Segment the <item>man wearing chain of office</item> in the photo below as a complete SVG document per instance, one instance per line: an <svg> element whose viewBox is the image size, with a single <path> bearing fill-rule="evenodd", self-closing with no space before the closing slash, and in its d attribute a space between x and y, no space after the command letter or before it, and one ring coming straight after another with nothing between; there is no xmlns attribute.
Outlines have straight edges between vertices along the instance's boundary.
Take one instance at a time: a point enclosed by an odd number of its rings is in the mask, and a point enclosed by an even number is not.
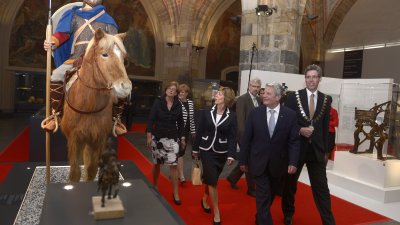
<svg viewBox="0 0 400 225"><path fill-rule="evenodd" d="M301 127L299 132L301 145L300 150L300 157L297 171L294 175L287 174L282 196L282 208L284 215L284 221L285 225L291 225L295 209L294 205L295 195L297 188L297 181L302 170L303 165L306 164L312 190L314 201L319 212L323 225L331 225L335 224L335 220L331 208L330 192L328 186L326 172L326 164L329 152L328 145L329 119L332 97L317 90L321 80L322 72L321 68L316 65L309 65L305 70L305 80L306 88L294 92L287 96L285 103L286 106L296 111L299 125Z"/></svg>

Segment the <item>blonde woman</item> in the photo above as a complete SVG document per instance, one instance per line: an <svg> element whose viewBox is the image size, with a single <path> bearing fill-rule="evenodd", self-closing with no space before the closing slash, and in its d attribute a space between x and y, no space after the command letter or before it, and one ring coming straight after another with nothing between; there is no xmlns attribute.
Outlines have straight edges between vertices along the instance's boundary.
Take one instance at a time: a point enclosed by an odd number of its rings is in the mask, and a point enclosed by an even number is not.
<svg viewBox="0 0 400 225"><path fill-rule="evenodd" d="M182 112L184 124L184 133L187 143L189 136L190 133L193 141L195 138L196 131L195 130L194 106L193 102L188 97L190 90L189 86L185 84L180 84L178 90L178 98L182 105ZM181 148L178 155L178 165L179 181L183 184L186 180L184 176L183 163L183 157L185 153L186 149L187 148Z"/></svg>
<svg viewBox="0 0 400 225"><path fill-rule="evenodd" d="M234 104L235 96L234 92L231 88L221 87L214 97L215 105L210 109L202 111L196 134L196 138L193 146L192 157L196 159L200 158L203 166L203 173L202 177L205 188L203 196L201 200L201 206L206 213L211 213L211 209L208 203L208 197L210 197L214 213L213 224L217 225L221 224L221 218L218 205L218 198L217 183L220 175L225 164L231 165L233 163L236 150L237 141L236 139L237 127L236 114L228 108Z"/></svg>

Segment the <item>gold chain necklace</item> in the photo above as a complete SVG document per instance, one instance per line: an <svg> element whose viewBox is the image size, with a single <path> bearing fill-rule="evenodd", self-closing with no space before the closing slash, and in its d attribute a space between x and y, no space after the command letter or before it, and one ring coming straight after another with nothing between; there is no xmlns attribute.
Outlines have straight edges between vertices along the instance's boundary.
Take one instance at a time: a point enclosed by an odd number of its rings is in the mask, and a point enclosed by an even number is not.
<svg viewBox="0 0 400 225"><path fill-rule="evenodd" d="M313 117L315 117L315 119L309 118L305 112L305 111L301 103L300 96L298 90L296 90L295 93L297 101L298 107L303 118L307 121L311 123L311 125L315 122L319 121L322 117L322 116L326 110L327 102L328 100L327 95L324 95L323 103L322 108L318 115Z"/></svg>

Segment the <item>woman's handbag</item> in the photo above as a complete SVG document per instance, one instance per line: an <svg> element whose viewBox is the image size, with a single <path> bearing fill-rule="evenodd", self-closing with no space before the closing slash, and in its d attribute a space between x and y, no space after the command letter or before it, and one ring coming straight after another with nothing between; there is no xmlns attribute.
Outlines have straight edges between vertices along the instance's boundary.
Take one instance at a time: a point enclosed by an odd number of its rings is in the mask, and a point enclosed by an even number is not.
<svg viewBox="0 0 400 225"><path fill-rule="evenodd" d="M202 185L201 174L202 176L201 171L200 164L199 160L195 160L192 167L192 172L191 177L193 186L194 185Z"/></svg>

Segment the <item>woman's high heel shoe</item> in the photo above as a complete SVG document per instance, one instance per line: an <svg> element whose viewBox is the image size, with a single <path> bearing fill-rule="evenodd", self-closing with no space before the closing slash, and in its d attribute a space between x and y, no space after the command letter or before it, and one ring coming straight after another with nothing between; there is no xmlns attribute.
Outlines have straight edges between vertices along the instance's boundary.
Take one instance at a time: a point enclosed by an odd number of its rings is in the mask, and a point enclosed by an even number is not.
<svg viewBox="0 0 400 225"><path fill-rule="evenodd" d="M211 212L211 208L207 208L205 207L202 199L201 200L201 206L204 212L210 214Z"/></svg>
<svg viewBox="0 0 400 225"><path fill-rule="evenodd" d="M181 205L182 204L181 200L177 200L176 201L175 196L173 193L173 200L175 205Z"/></svg>

